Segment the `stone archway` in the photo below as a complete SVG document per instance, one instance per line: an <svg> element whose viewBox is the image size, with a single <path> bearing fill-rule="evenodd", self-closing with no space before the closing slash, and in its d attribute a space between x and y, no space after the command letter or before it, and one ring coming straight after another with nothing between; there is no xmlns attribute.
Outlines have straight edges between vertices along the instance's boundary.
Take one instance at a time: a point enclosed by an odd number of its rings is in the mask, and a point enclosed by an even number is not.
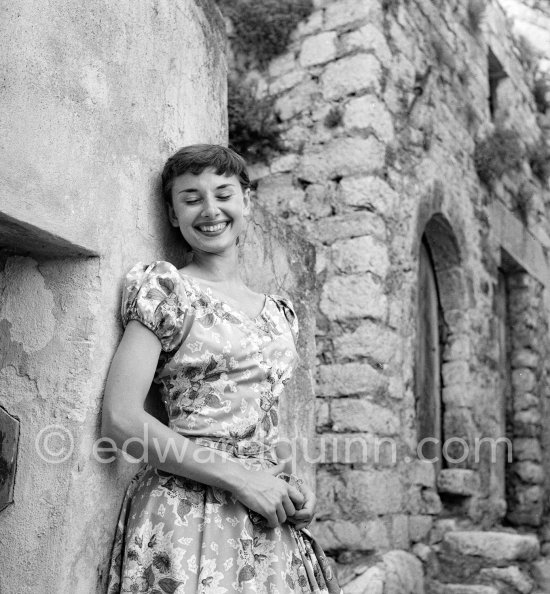
<svg viewBox="0 0 550 594"><path fill-rule="evenodd" d="M415 365L415 390L417 402L418 441L433 435L433 453L437 453L438 461L434 463L436 472L438 490L447 512L452 514L464 510L468 498L478 493L479 480L472 466L470 446L476 434L472 411L473 405L473 394L469 387L469 369L470 347L468 312L470 303L458 240L449 221L440 211L430 217L424 226L419 247L419 279L417 309L417 349Z"/></svg>

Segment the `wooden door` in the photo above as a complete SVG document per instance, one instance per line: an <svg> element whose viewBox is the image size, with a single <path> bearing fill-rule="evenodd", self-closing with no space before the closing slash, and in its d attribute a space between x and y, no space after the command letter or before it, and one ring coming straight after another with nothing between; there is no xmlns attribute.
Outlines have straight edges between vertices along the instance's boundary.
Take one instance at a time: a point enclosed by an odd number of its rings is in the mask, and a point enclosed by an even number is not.
<svg viewBox="0 0 550 594"><path fill-rule="evenodd" d="M425 459L433 460L437 474L442 467L441 444L442 433L441 428L442 409L441 404L441 362L439 332L439 303L436 280L428 246L422 241L420 248L418 296L417 311L417 343L415 367L415 385L418 444L428 438L419 452Z"/></svg>

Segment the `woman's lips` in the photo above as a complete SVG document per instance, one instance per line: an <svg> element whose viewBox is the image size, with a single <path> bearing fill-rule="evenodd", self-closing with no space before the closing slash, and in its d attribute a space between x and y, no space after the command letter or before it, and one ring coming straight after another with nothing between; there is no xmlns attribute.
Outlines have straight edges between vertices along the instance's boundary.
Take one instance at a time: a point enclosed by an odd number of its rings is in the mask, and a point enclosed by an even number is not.
<svg viewBox="0 0 550 594"><path fill-rule="evenodd" d="M215 235L223 232L228 225L227 221L214 224L205 224L197 225L197 229L202 233L209 235Z"/></svg>

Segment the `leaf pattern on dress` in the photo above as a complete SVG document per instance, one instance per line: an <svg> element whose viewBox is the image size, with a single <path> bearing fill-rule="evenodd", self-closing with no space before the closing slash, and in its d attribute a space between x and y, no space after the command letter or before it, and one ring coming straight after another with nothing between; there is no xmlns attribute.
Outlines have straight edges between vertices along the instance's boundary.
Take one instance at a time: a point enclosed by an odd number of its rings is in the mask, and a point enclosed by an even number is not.
<svg viewBox="0 0 550 594"><path fill-rule="evenodd" d="M270 467L269 454L278 437L278 406L297 360L296 346L297 320L289 300L276 296L267 297L262 314L252 319L223 301L213 298L166 261L157 261L148 265L139 263L127 274L121 307L123 324L135 318L156 334L162 345L154 379L167 412L170 428L183 434L221 442L219 454L252 468ZM242 505L233 494L146 465L132 479L122 503L113 546L107 591L111 594L143 591L152 594L223 594L250 589L260 594L285 594L301 592L325 594L340 594L340 589L323 552L306 530L297 531L288 523L273 531L262 516ZM185 321L194 320L183 339Z"/></svg>
<svg viewBox="0 0 550 594"><path fill-rule="evenodd" d="M163 578L157 582L163 593L169 594L173 594L182 582L175 580L171 578Z"/></svg>

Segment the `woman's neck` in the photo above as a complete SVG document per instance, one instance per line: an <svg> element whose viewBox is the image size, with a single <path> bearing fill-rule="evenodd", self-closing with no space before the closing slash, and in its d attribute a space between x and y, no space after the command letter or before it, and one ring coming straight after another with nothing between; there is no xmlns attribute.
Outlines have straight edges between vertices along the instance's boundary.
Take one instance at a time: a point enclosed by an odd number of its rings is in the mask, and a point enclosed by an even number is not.
<svg viewBox="0 0 550 594"><path fill-rule="evenodd" d="M222 282L228 284L242 284L239 271L238 253L236 249L228 253L214 254L198 252L193 253L193 258L190 264L184 268L189 272L201 279L213 282Z"/></svg>

